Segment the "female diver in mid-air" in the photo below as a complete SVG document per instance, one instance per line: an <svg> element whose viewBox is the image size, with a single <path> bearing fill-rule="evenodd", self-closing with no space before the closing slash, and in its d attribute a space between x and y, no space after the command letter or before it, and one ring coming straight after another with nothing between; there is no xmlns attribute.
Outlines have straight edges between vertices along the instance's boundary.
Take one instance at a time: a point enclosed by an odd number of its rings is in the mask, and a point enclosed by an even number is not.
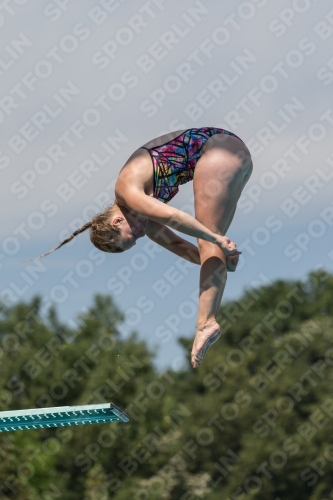
<svg viewBox="0 0 333 500"><path fill-rule="evenodd" d="M220 336L220 327L216 320L226 281L227 271L235 271L239 257L236 245L225 236L234 216L238 199L252 172L252 163L250 153L243 141L234 134L223 129L210 127L183 130L167 134L150 141L135 151L120 171L115 187L115 203L94 217L55 248L38 258L44 257L71 240L75 236L90 227L90 240L99 250L112 253L125 251L133 247L137 239L145 235L163 247L181 257L201 266L200 275L199 306L195 337L191 355L192 368L199 366L208 349ZM167 204L179 190L178 186L193 179L195 218ZM178 236L170 228L198 239L198 247Z"/></svg>

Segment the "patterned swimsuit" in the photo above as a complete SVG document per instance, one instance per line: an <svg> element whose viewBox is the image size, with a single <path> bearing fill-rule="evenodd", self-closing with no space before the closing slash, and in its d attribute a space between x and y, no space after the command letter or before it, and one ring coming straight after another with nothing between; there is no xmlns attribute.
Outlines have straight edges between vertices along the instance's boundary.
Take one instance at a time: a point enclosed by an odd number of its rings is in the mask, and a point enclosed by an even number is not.
<svg viewBox="0 0 333 500"><path fill-rule="evenodd" d="M206 141L212 136L216 134L226 134L236 137L241 140L238 136L224 129L208 127L202 128L193 128L187 130L172 140L155 148L151 148L141 147L149 152L152 159L154 171L154 197L167 204L179 191L179 185L186 183L192 180L194 175L195 165L201 156L203 147Z"/></svg>

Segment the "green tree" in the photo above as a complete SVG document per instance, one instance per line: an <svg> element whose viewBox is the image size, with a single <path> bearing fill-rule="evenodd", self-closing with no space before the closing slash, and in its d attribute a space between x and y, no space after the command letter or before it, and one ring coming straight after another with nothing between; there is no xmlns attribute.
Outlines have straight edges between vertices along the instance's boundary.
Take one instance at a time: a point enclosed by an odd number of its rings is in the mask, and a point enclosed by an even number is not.
<svg viewBox="0 0 333 500"><path fill-rule="evenodd" d="M55 306L42 315L41 296L0 311L1 368L0 393L1 410L113 402L129 413L130 422L2 433L0 437L0 490L5 498L21 500L104 500L110 498L118 500L192 499L227 500L234 498L265 500L305 498L320 500L333 498L331 480L333 452L330 436L333 430L333 397L330 383L333 377L333 276L322 270L309 274L304 281L279 281L244 292L239 300L224 303L218 314L223 334L218 342L209 350L201 367L194 371L190 365L179 371L168 370L160 374L153 366L154 354L134 331L127 339L122 339L117 328L123 317L110 296L95 295L91 307L69 324L59 322ZM180 342L189 362L192 339L182 338Z"/></svg>

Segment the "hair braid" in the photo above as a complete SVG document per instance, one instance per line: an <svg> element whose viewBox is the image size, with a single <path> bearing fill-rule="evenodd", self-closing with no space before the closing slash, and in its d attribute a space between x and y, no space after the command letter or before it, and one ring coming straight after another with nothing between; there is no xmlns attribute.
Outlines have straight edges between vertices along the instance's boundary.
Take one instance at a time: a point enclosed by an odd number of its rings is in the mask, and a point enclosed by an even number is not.
<svg viewBox="0 0 333 500"><path fill-rule="evenodd" d="M61 242L58 246L51 250L47 252L46 253L32 259L24 261L24 262L28 262L37 260L41 258L42 258L58 249L65 244L69 242L77 235L81 233L87 229L92 226L92 222L90 221L80 228L74 232L72 233L73 234Z"/></svg>
<svg viewBox="0 0 333 500"><path fill-rule="evenodd" d="M100 250L106 252L119 252L123 251L119 246L120 229L112 225L109 218L119 209L116 203L102 212L97 214L88 222L72 233L72 235L62 241L57 247L39 256L29 260L25 260L24 262L29 262L37 260L46 256L53 252L72 240L77 235L83 232L90 227L90 239L94 246Z"/></svg>

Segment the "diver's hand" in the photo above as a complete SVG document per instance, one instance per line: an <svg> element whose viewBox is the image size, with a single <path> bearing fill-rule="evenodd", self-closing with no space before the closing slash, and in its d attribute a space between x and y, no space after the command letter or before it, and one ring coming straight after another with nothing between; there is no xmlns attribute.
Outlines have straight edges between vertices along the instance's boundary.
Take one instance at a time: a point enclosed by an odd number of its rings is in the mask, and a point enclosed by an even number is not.
<svg viewBox="0 0 333 500"><path fill-rule="evenodd" d="M239 254L235 255L228 255L226 258L227 271L230 272L234 272L236 269L238 264L239 258Z"/></svg>
<svg viewBox="0 0 333 500"><path fill-rule="evenodd" d="M228 237L216 234L215 236L216 238L215 244L220 248L221 248L223 252L226 256L231 255L238 255L242 252L238 252L237 249L236 243L232 242Z"/></svg>

